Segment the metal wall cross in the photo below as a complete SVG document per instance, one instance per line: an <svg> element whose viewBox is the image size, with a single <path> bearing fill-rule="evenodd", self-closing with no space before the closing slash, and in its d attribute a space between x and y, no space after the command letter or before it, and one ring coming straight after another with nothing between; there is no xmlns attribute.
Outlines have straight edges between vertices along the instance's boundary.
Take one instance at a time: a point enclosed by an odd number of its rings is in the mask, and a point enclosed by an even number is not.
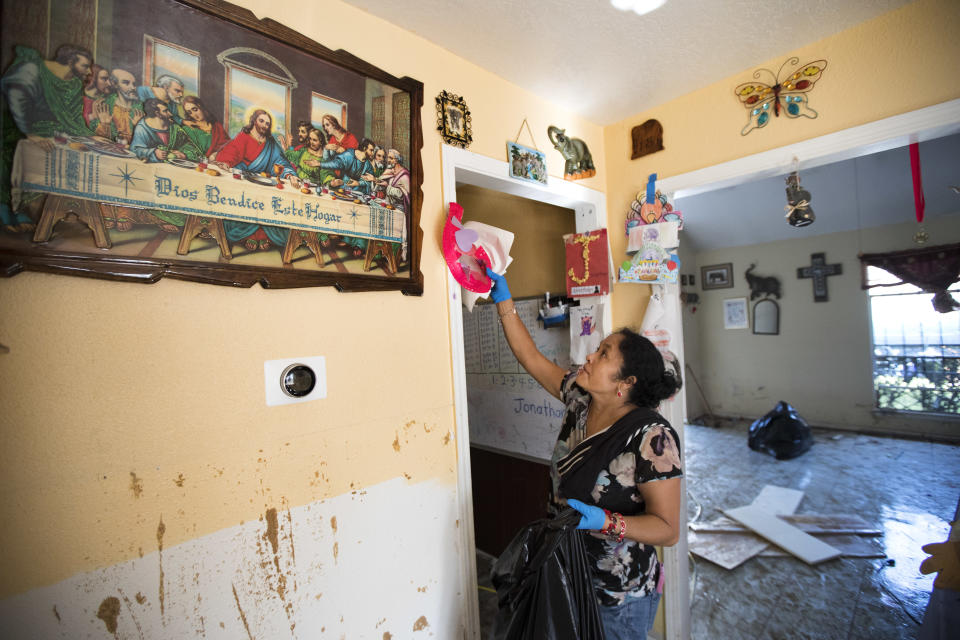
<svg viewBox="0 0 960 640"><path fill-rule="evenodd" d="M826 265L825 253L816 253L811 255L811 266L797 268L797 278L812 278L814 299L815 302L821 302L828 301L827 277L833 275L838 275L842 274L842 264L839 263L830 265Z"/></svg>

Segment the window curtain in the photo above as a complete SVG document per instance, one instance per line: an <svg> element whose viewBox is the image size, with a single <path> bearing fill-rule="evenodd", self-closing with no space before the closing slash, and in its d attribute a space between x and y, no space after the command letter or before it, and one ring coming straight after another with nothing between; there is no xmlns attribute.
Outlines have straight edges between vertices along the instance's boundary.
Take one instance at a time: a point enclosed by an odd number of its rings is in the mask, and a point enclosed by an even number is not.
<svg viewBox="0 0 960 640"><path fill-rule="evenodd" d="M868 284L866 276L866 266L872 266L881 268L899 278L904 283L911 284L927 292L934 294L932 302L935 310L941 313L947 313L960 306L947 290L951 285L960 280L960 243L893 252L859 255L862 267L862 289L884 285Z"/></svg>

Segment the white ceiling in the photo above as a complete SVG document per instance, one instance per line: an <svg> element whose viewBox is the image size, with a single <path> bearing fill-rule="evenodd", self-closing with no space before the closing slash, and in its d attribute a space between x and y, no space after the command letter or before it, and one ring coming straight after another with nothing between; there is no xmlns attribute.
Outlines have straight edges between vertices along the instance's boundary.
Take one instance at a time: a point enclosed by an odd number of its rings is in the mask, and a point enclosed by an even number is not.
<svg viewBox="0 0 960 640"><path fill-rule="evenodd" d="M796 49L907 4L907 0L668 0L664 6L644 16L614 9L608 0L344 0L346 2L416 34L505 79L604 127L730 76L754 70L763 61L789 57Z"/></svg>
<svg viewBox="0 0 960 640"><path fill-rule="evenodd" d="M811 193L810 205L816 216L815 222L807 227L795 228L786 223L784 207L786 200L784 175L679 199L672 203L684 216L683 241L698 251L750 245L792 238L800 238L884 225L916 221L910 161L907 146L807 170L800 164L801 186ZM950 187L960 187L960 133L920 143L919 148L926 221L949 215L960 225L960 195ZM728 224L734 218L737 224Z"/></svg>

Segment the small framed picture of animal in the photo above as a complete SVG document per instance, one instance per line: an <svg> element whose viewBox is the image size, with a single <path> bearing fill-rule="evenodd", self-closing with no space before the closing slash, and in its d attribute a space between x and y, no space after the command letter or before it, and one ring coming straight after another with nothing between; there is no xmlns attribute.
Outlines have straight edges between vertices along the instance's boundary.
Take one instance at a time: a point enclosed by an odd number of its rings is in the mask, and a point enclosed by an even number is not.
<svg viewBox="0 0 960 640"><path fill-rule="evenodd" d="M734 287L733 282L732 263L726 263L715 265L705 266L701 267L702 288L705 290L729 288Z"/></svg>

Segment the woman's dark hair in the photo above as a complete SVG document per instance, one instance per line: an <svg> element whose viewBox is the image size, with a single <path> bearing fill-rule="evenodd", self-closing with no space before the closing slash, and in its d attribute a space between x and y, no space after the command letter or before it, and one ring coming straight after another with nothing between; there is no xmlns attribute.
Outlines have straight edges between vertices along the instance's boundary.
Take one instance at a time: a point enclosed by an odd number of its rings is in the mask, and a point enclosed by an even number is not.
<svg viewBox="0 0 960 640"><path fill-rule="evenodd" d="M678 365L675 359L670 361L670 366L665 366L665 361L659 350L646 338L627 328L621 328L617 333L623 337L618 346L624 361L619 376L622 380L633 375L638 381L630 387L628 400L638 406L654 409L664 400L672 396L682 388L682 382Z"/></svg>

